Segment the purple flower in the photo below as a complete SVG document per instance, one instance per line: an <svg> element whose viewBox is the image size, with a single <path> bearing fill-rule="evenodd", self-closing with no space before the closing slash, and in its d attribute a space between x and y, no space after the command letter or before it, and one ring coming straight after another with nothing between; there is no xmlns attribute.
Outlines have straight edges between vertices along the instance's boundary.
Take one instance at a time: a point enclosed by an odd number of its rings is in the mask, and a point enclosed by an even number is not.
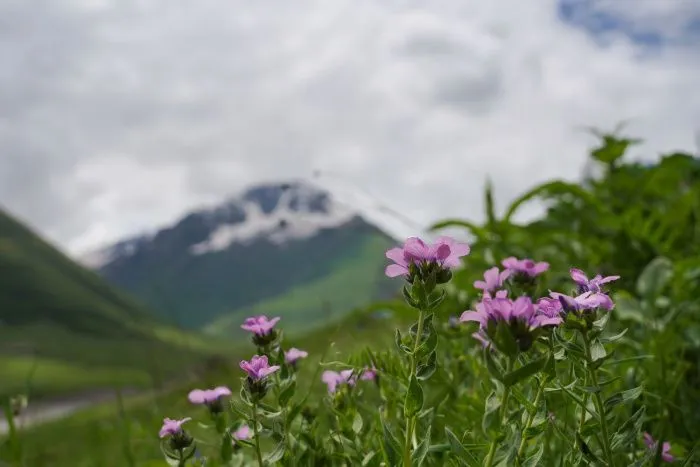
<svg viewBox="0 0 700 467"><path fill-rule="evenodd" d="M377 370L374 368L365 368L361 374L360 379L366 381L375 381L377 377Z"/></svg>
<svg viewBox="0 0 700 467"><path fill-rule="evenodd" d="M285 352L285 361L290 364L294 364L297 360L308 357L308 352L294 348L290 348L289 350Z"/></svg>
<svg viewBox="0 0 700 467"><path fill-rule="evenodd" d="M338 372L327 370L322 375L322 381L327 384L328 388L328 392L331 394L335 393L339 385L346 384L349 386L354 386L356 383L356 378L353 374L353 370L345 370Z"/></svg>
<svg viewBox="0 0 700 467"><path fill-rule="evenodd" d="M501 298L499 299L507 298L508 292L507 290L499 290L495 292L495 297L491 296L490 292L486 291L483 292L483 299Z"/></svg>
<svg viewBox="0 0 700 467"><path fill-rule="evenodd" d="M253 432L248 425L241 425L236 431L232 433L232 437L234 440L247 440L253 438Z"/></svg>
<svg viewBox="0 0 700 467"><path fill-rule="evenodd" d="M385 274L389 277L395 277L409 274L409 266L412 264L419 266L422 264L437 264L446 269L454 268L460 265L460 257L468 255L470 251L470 247L464 243L460 243L449 237L442 236L437 239L434 245L427 244L418 237L409 237L401 248L392 248L386 252L386 257L395 263L386 267Z"/></svg>
<svg viewBox="0 0 700 467"><path fill-rule="evenodd" d="M550 292L550 296L560 301L561 304L564 311L581 311L592 310L597 308L601 308L609 311L614 308L614 304L611 298L606 294L590 292L586 292L578 296L574 297L555 292Z"/></svg>
<svg viewBox="0 0 700 467"><path fill-rule="evenodd" d="M481 328L484 329L488 327L489 321L501 321L510 322L517 321L523 324L530 330L546 326L558 326L563 321L559 316L551 317L542 313L534 305L530 297L522 296L513 301L508 299L500 298L485 300L476 305L476 311L466 311L460 316L460 321L474 321L479 322Z"/></svg>
<svg viewBox="0 0 700 467"><path fill-rule="evenodd" d="M184 433L181 426L192 419L189 417L183 419L179 420L164 418L162 428L160 429L159 436L160 438L164 438L168 436L175 436Z"/></svg>
<svg viewBox="0 0 700 467"><path fill-rule="evenodd" d="M244 360L240 362L240 368L245 371L250 379L254 381L259 381L264 379L280 369L278 365L272 366L269 365L267 356L261 356L255 355L249 362Z"/></svg>
<svg viewBox="0 0 700 467"><path fill-rule="evenodd" d="M560 317L563 312L562 304L559 299L547 297L543 297L538 300L537 304L537 308L539 312L549 317Z"/></svg>
<svg viewBox="0 0 700 467"><path fill-rule="evenodd" d="M671 446L669 442L663 442L662 447L661 459L665 462L670 463L675 461L674 457L670 453ZM656 452L658 442L653 439L649 433L645 432L643 435L644 442L649 450Z"/></svg>
<svg viewBox="0 0 700 467"><path fill-rule="evenodd" d="M222 386L211 389L203 390L199 389L195 389L190 392L188 396L189 401L194 404L203 404L210 405L218 402L221 397L231 396L231 392L229 388Z"/></svg>
<svg viewBox="0 0 700 467"><path fill-rule="evenodd" d="M519 260L514 257L509 257L502 261L503 267L515 274L520 274L525 275L531 278L538 276L549 269L549 263L545 262L537 262L537 263L530 259L525 259Z"/></svg>
<svg viewBox="0 0 700 467"><path fill-rule="evenodd" d="M501 287L506 279L511 275L511 271L507 269L499 273L499 267L494 267L484 272L484 281L478 280L473 283L475 288L483 290L485 293L492 292Z"/></svg>
<svg viewBox="0 0 700 467"><path fill-rule="evenodd" d="M261 316L247 318L241 328L252 333L257 336L266 336L270 334L276 324L281 318L277 317L270 319L264 315L259 315Z"/></svg>
<svg viewBox="0 0 700 467"><path fill-rule="evenodd" d="M602 293L602 285L611 282L618 280L621 276L610 276L604 277L600 275L597 275L593 278L589 280L584 272L573 267L570 271L570 275L573 280L579 287L579 293L591 292L598 293Z"/></svg>

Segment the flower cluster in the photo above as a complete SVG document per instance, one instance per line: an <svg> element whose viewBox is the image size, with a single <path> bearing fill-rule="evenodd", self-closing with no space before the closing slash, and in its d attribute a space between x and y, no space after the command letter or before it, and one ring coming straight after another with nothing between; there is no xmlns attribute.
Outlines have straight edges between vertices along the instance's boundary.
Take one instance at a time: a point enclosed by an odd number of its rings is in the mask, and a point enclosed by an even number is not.
<svg viewBox="0 0 700 467"><path fill-rule="evenodd" d="M451 277L450 269L460 266L460 258L469 254L471 248L466 244L460 243L451 238L443 236L438 238L435 243L431 245L416 237L408 238L402 247L393 248L386 252L386 257L395 263L386 267L385 273L389 277L405 276L408 282L412 283L418 278L423 281L430 280L439 284L448 282Z"/></svg>

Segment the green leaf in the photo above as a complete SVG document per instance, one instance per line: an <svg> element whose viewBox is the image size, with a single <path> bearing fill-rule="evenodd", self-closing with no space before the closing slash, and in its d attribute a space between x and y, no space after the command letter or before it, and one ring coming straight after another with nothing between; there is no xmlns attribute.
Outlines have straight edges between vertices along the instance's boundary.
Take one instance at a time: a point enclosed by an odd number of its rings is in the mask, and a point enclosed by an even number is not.
<svg viewBox="0 0 700 467"><path fill-rule="evenodd" d="M412 453L411 456L412 464L416 466L422 465L425 460L427 456L430 445L431 426L428 426L426 433L417 447Z"/></svg>
<svg viewBox="0 0 700 467"><path fill-rule="evenodd" d="M447 427L445 427L445 434L447 438L451 448L452 453L457 457L461 464L471 467L480 467L479 463L474 457L465 447L452 431Z"/></svg>
<svg viewBox="0 0 700 467"><path fill-rule="evenodd" d="M358 434L362 431L363 425L363 420L361 414L358 412L356 412L353 421L352 425L352 429L354 433Z"/></svg>
<svg viewBox="0 0 700 467"><path fill-rule="evenodd" d="M393 466L398 465L400 461L401 451L401 447L399 442L387 424L386 420L380 417L383 433L383 452L388 465Z"/></svg>
<svg viewBox="0 0 700 467"><path fill-rule="evenodd" d="M370 452L366 454L362 460L361 466L368 466L377 454L376 451L370 451Z"/></svg>
<svg viewBox="0 0 700 467"><path fill-rule="evenodd" d="M576 440L580 451L589 461L594 463L594 465L604 465L600 461L595 455L588 445L583 439L577 431L576 433Z"/></svg>
<svg viewBox="0 0 700 467"><path fill-rule="evenodd" d="M595 149L591 153L591 157L600 162L611 165L615 164L619 159L623 157L626 151L629 146L639 144L642 140L635 139L619 138L612 134L605 134L600 136L602 137L601 146Z"/></svg>
<svg viewBox="0 0 700 467"><path fill-rule="evenodd" d="M519 353L518 344L513 335L509 324L504 321L499 321L496 326L495 340L493 339L494 343L500 351L508 357L513 358Z"/></svg>
<svg viewBox="0 0 700 467"><path fill-rule="evenodd" d="M424 334L427 334L427 338L421 344L418 349L417 355L427 355L434 351L437 347L438 341L438 335L434 328L432 324L432 314L430 321L426 320L424 327Z"/></svg>
<svg viewBox="0 0 700 467"><path fill-rule="evenodd" d="M423 407L423 391L415 375L411 375L404 403L404 417L409 418L420 412Z"/></svg>
<svg viewBox="0 0 700 467"><path fill-rule="evenodd" d="M416 300L413 297L406 284L402 289L403 296L408 305L414 308L420 308L420 303Z"/></svg>
<svg viewBox="0 0 700 467"><path fill-rule="evenodd" d="M444 288L431 294L427 306L427 310L433 310L437 308L444 300L446 296L446 291Z"/></svg>
<svg viewBox="0 0 700 467"><path fill-rule="evenodd" d="M221 443L221 447L220 454L222 462L226 463L231 461L233 454L233 443L230 432L227 431L223 433Z"/></svg>
<svg viewBox="0 0 700 467"><path fill-rule="evenodd" d="M284 457L285 451L285 444L283 439L275 446L276 447L263 458L266 463L273 464L280 461Z"/></svg>
<svg viewBox="0 0 700 467"><path fill-rule="evenodd" d="M492 350L489 346L483 349L483 356L490 374L495 379L502 382L504 378L503 373L500 367L496 361Z"/></svg>
<svg viewBox="0 0 700 467"><path fill-rule="evenodd" d="M612 336L606 337L600 337L599 339L602 344L615 342L619 340L627 333L628 329L626 327L624 330L617 334Z"/></svg>
<svg viewBox="0 0 700 467"><path fill-rule="evenodd" d="M544 443L538 443L538 447L536 451L529 456L522 462L521 467L535 467L539 466L544 452Z"/></svg>
<svg viewBox="0 0 700 467"><path fill-rule="evenodd" d="M404 353L404 354L408 355L411 353L411 349L405 345L403 343L403 339L400 331L397 327L397 329L395 329L395 337L394 335L395 344L399 351Z"/></svg>
<svg viewBox="0 0 700 467"><path fill-rule="evenodd" d="M290 383L289 382L280 393L278 398L278 402L281 407L285 407L290 400L294 396L296 388L296 382L293 378Z"/></svg>
<svg viewBox="0 0 700 467"><path fill-rule="evenodd" d="M608 412L616 406L620 404L629 402L638 398L643 392L643 388L644 387L640 386L629 390L619 392L609 397L604 403L604 407L606 412Z"/></svg>
<svg viewBox="0 0 700 467"><path fill-rule="evenodd" d="M500 413L499 409L501 404L499 399L496 395L495 391L492 391L486 399L484 413L482 420L482 430L487 434L500 429L501 421Z"/></svg>
<svg viewBox="0 0 700 467"><path fill-rule="evenodd" d="M437 355L436 351L432 351L428 357L427 361L418 365L417 372L417 378L422 381L426 380L432 376L435 372L437 368Z"/></svg>
<svg viewBox="0 0 700 467"><path fill-rule="evenodd" d="M503 380L504 385L508 386L512 386L534 375L542 369L546 364L549 357L548 356L544 356L504 375Z"/></svg>
<svg viewBox="0 0 700 467"><path fill-rule="evenodd" d="M591 342L590 347L591 359L593 363L599 360L603 359L608 355L603 345L596 339Z"/></svg>
<svg viewBox="0 0 700 467"><path fill-rule="evenodd" d="M638 278L636 288L638 294L647 299L652 299L660 295L673 276L673 263L668 259L664 257L657 257L647 265Z"/></svg>

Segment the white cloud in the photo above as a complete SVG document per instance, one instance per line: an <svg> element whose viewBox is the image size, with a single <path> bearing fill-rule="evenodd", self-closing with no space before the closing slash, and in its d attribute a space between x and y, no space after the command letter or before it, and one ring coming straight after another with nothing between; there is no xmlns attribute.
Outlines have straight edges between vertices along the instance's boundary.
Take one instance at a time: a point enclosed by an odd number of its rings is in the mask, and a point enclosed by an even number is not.
<svg viewBox="0 0 700 467"><path fill-rule="evenodd" d="M579 128L592 124L609 130L621 120L632 119L627 131L648 141L635 153L646 158L668 149L694 149L694 131L700 124L700 53L678 39L677 29L668 29L676 42L653 50L618 31L601 43L581 26L563 21L555 1L492 0L488 2L456 0L434 2L354 0L282 2L131 0L54 2L17 0L0 5L0 15L12 28L0 23L0 61L9 68L0 71L0 116L0 200L69 251L80 250L167 222L189 208L214 201L261 180L310 176L314 168L339 175L324 180L335 189L357 186L422 224L447 216L481 217L483 185L487 174L493 178L500 206L534 183L553 177L578 177L592 139ZM699 11L681 0L673 0L686 10L658 10L658 2L637 2L632 10L604 0L586 0L589 5L641 30L663 33L669 25L683 25Z"/></svg>

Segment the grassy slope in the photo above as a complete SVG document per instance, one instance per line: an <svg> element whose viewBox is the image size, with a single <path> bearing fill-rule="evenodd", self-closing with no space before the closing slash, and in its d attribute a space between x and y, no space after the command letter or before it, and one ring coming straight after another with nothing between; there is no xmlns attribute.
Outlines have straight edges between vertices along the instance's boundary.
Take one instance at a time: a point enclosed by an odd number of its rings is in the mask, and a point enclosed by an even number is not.
<svg viewBox="0 0 700 467"><path fill-rule="evenodd" d="M195 383L185 383L179 388L159 397L136 397L128 400L121 416L115 403L106 404L86 410L60 421L48 423L25 432L22 438L27 465L51 465L57 467L80 467L84 466L119 467L127 464L127 451L137 461L134 465L141 467L164 465L159 451L157 433L164 417L178 417L191 416L196 420L206 421L206 416L200 407L193 407L186 400L187 391L195 387L209 387L226 383L237 395L241 374L236 363L242 358L248 358L253 351L252 345L246 342L232 355L228 365L209 373ZM318 363L325 352L324 361L338 360L349 353L360 349L370 341L374 349L393 344L393 328L400 322L406 325L408 318L378 319L368 313L356 312L342 319L339 323L319 329L301 338L291 339L287 345L307 349L311 355L303 364L300 377L300 396L311 390L317 393L324 393L325 387L320 380ZM202 433L196 423L191 423L190 428L196 435Z"/></svg>
<svg viewBox="0 0 700 467"><path fill-rule="evenodd" d="M214 335L224 334L231 335L241 335L240 325L246 317L261 314L282 317L286 332L297 333L336 321L354 308L364 306L380 296L398 292L398 287L395 282L391 282L383 275L383 267L378 267L377 258L382 258L385 252L393 243L385 237L377 235L367 237L364 242L333 263L331 273L324 277L299 286L282 295L265 300L250 307L239 309L216 320L205 327L205 332Z"/></svg>
<svg viewBox="0 0 700 467"><path fill-rule="evenodd" d="M223 348L222 344L187 335L157 322L143 307L116 291L95 274L79 266L7 214L0 212L0 341L0 397L29 390L31 397L41 397L87 389L118 385L141 387L155 385L172 376L180 367L193 364L210 352Z"/></svg>

